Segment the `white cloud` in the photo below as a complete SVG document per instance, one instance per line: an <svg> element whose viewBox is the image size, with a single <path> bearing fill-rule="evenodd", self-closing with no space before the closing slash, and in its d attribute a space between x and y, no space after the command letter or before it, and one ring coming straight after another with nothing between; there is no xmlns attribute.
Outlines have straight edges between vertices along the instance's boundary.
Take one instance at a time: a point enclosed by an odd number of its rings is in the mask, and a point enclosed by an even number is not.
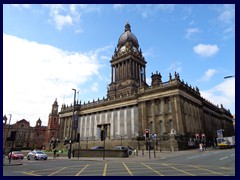
<svg viewBox="0 0 240 180"><path fill-rule="evenodd" d="M61 102L63 97L66 104L72 104L72 88L76 88L94 77L99 75L99 69L101 66L99 63L99 53L107 48L105 48L87 53L81 54L77 52L68 52L45 44L41 44L16 37L11 35L3 34L3 111L4 113L13 115L13 119L20 120L24 118L33 125L39 117L43 121L43 125L47 125L48 115L51 110L51 106L56 98L58 97L59 111L63 102ZM94 84L91 90L96 90L98 84Z"/></svg>
<svg viewBox="0 0 240 180"><path fill-rule="evenodd" d="M82 14L86 13L95 12L100 12L101 9L100 6L96 5L78 4L65 5L55 4L48 4L43 6L49 9L49 13L50 19L49 17L49 22L53 24L58 30L62 30L64 27L69 26L74 26L76 34L77 33L79 33L83 32L82 28L79 26L79 22L80 24Z"/></svg>
<svg viewBox="0 0 240 180"><path fill-rule="evenodd" d="M224 5L223 11L221 12L218 18L218 19L224 23L232 23L233 19L234 21L235 15L235 6L233 5L226 5L228 4Z"/></svg>
<svg viewBox="0 0 240 180"><path fill-rule="evenodd" d="M193 35L197 34L198 32L199 34L199 29L197 28L188 28L186 31L185 39L186 38L187 39L191 39Z"/></svg>
<svg viewBox="0 0 240 180"><path fill-rule="evenodd" d="M203 91L201 91L201 95L206 99L210 100L212 103L220 105L222 104L226 109L230 109L232 114L235 114L235 78L229 78L231 79L227 79L221 83L211 89Z"/></svg>
<svg viewBox="0 0 240 180"><path fill-rule="evenodd" d="M198 81L209 81L218 71L214 69L209 69L205 72L204 76Z"/></svg>
<svg viewBox="0 0 240 180"><path fill-rule="evenodd" d="M58 30L63 30L61 29L65 26L71 25L73 24L73 20L71 16L68 14L67 10L64 5L60 5L58 4L52 5L53 4L49 5L46 5L44 6L50 9L50 13L49 13L51 18L50 21L51 22L53 23ZM67 15L62 15L65 14Z"/></svg>
<svg viewBox="0 0 240 180"><path fill-rule="evenodd" d="M219 50L219 49L217 45L203 44L199 44L193 48L194 52L199 55L205 57L209 57L215 55Z"/></svg>

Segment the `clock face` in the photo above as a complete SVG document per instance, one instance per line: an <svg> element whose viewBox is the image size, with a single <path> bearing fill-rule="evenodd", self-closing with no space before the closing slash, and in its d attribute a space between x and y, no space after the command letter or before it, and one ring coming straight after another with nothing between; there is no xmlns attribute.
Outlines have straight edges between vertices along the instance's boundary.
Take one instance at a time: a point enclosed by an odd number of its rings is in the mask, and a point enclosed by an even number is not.
<svg viewBox="0 0 240 180"><path fill-rule="evenodd" d="M57 109L58 108L54 106L53 109L53 111L56 111Z"/></svg>
<svg viewBox="0 0 240 180"><path fill-rule="evenodd" d="M133 47L133 51L136 52L137 52L137 49L134 45Z"/></svg>
<svg viewBox="0 0 240 180"><path fill-rule="evenodd" d="M121 46L120 52L124 52L125 50L125 46L123 46L122 48Z"/></svg>

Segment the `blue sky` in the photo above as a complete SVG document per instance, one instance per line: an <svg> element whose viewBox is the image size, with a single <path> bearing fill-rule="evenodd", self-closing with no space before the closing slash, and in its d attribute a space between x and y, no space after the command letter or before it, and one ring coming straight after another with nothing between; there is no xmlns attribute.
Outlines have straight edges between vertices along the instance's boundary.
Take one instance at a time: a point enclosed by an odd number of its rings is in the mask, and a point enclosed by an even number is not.
<svg viewBox="0 0 240 180"><path fill-rule="evenodd" d="M147 62L147 81L150 86L150 74L157 71L161 73L163 81L168 81L170 73L178 72L183 80L189 84L200 89L201 96L209 100L216 105L222 104L226 109L230 109L231 113L235 115L235 78L224 79L224 76L235 75L235 5L212 4L187 5L161 4L157 5L145 4L140 5L114 4L95 5L91 4L77 5L31 5L9 5L3 5L3 114L12 114L12 124L18 120L25 119L33 125L39 117L46 126L53 102L57 98L60 108L64 102L69 105L73 102L73 88L78 90L77 98L84 102L106 96L107 86L110 82L110 61L118 42L119 37L123 33L126 22L130 23L132 32L137 37L140 47Z"/></svg>

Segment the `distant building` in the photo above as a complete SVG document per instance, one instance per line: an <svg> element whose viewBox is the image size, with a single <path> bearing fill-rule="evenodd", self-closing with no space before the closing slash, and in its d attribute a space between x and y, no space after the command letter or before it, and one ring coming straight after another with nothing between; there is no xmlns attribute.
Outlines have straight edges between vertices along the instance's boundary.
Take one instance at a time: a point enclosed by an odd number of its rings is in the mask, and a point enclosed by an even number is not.
<svg viewBox="0 0 240 180"><path fill-rule="evenodd" d="M12 141L7 141L7 139L6 138L11 136L12 132L16 132L15 140L13 146L14 148L42 148L46 146L51 142L52 138L58 139L58 127L59 123L58 106L57 101L56 99L53 105L52 104L52 109L50 114L49 115L48 126L42 126L42 122L40 118L36 121L36 125L32 128L27 120L23 119L18 121L14 124L10 124L8 123L6 115L3 118L4 122L3 125L3 142L4 147L6 144L6 149L9 149L12 145Z"/></svg>
<svg viewBox="0 0 240 180"><path fill-rule="evenodd" d="M78 116L77 122L73 121L72 117L73 113L73 105L70 106L63 104L59 113L60 119L59 138L64 140L77 139L78 132L82 142L87 139L89 141L99 141L99 135L101 130L105 130L106 136L107 146L111 147L121 138L124 144L136 147L136 143L132 141L139 136L144 137L146 128L153 134L163 140L162 148L166 150L180 150L186 148L187 141L192 138L194 139L196 134L204 134L207 140L211 140L215 137L217 137L216 130L223 129L226 136L230 136L233 132L232 117L231 113L222 106L218 107L202 97L199 91L198 87L194 87L180 79L180 75L176 72L172 75L170 72L168 81L162 83L162 75L158 72L152 73L151 80L151 85L146 84L146 61L142 54L137 38L131 31L131 26L127 22L124 33L119 38L117 46L110 61L111 67L111 83L109 84L106 98L94 100L87 103L75 102L75 110ZM78 128L73 128L75 122Z"/></svg>

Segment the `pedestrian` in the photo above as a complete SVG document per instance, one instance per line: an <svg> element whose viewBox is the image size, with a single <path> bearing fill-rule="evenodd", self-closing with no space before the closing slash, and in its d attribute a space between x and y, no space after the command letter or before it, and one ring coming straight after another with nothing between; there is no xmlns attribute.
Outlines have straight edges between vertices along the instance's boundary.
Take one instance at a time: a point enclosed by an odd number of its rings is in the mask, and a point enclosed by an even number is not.
<svg viewBox="0 0 240 180"><path fill-rule="evenodd" d="M203 146L203 150L206 151L206 143L204 141Z"/></svg>
<svg viewBox="0 0 240 180"><path fill-rule="evenodd" d="M56 154L57 150L55 149L54 148L53 155L54 153L54 158L56 158Z"/></svg>
<svg viewBox="0 0 240 180"><path fill-rule="evenodd" d="M75 152L75 148L74 150L73 148L72 153L73 158L74 158Z"/></svg>
<svg viewBox="0 0 240 180"><path fill-rule="evenodd" d="M201 142L199 145L199 150L200 152L203 151L203 144Z"/></svg>

